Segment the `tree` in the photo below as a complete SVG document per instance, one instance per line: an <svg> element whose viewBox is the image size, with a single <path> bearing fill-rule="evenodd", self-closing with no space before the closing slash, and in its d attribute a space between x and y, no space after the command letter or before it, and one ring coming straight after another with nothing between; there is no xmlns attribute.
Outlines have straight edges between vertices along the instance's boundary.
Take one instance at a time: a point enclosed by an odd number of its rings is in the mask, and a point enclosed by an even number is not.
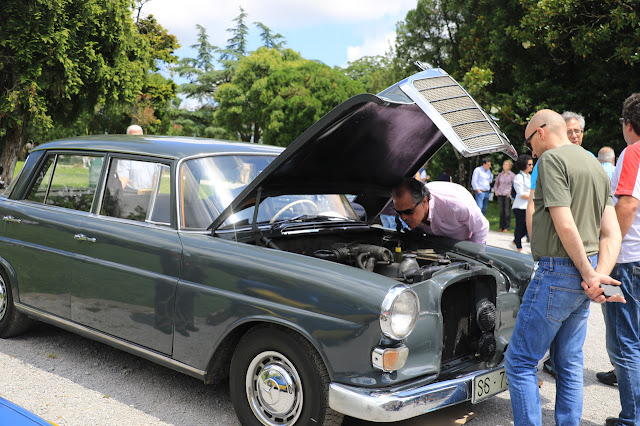
<svg viewBox="0 0 640 426"><path fill-rule="evenodd" d="M376 94L394 84L407 76L394 67L393 55L393 51L391 50L384 55L372 56L366 56L354 61L350 62L346 68L342 71L351 79L359 82L363 85L366 92Z"/></svg>
<svg viewBox="0 0 640 426"><path fill-rule="evenodd" d="M114 102L134 100L140 92L148 59L148 43L138 32L132 21L129 0L98 0L90 2L78 0L4 0L1 7L0 20L0 139L5 181L10 181L18 154L25 142L25 129L30 125L44 130L53 128L53 123L72 123L83 113L99 112L102 105Z"/></svg>
<svg viewBox="0 0 640 426"><path fill-rule="evenodd" d="M482 106L500 119L500 126L521 153L524 149L522 138L527 120L540 108L550 108L559 112L570 110L582 113L588 122L583 147L595 152L603 145L613 145L619 153L623 144L617 122L622 101L635 90L635 66L640 58L636 51L640 41L640 18L627 0L609 0L603 3L592 0L571 0L560 2L524 0L419 0L416 9L408 13L406 20L397 25L397 67L408 69L416 59L444 68L462 84Z"/></svg>
<svg viewBox="0 0 640 426"><path fill-rule="evenodd" d="M229 131L237 133L243 141L261 142L283 146L287 146L307 128L330 110L349 97L363 91L362 86L346 77L341 71L333 69L319 62L305 60L298 53L288 49L281 50L263 48L241 59L231 82L221 85L215 95L220 105L214 115L218 123Z"/></svg>

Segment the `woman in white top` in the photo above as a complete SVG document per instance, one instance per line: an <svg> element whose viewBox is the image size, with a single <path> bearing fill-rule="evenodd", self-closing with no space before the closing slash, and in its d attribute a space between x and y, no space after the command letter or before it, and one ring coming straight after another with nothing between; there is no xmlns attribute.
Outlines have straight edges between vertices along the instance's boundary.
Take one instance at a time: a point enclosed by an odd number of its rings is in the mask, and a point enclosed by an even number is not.
<svg viewBox="0 0 640 426"><path fill-rule="evenodd" d="M527 235L526 222L526 211L531 184L531 172L533 168L533 161L532 157L526 154L521 154L516 161L516 166L520 171L514 178L513 184L516 194L512 207L514 213L516 224L515 222L514 239L513 243L520 253L522 251L522 238Z"/></svg>

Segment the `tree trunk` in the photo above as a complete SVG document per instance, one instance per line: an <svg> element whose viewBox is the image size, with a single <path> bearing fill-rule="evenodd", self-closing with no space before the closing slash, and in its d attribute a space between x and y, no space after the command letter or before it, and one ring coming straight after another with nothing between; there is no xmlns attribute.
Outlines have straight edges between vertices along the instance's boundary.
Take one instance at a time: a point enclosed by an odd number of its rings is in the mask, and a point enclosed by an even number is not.
<svg viewBox="0 0 640 426"><path fill-rule="evenodd" d="M18 156L24 144L24 129L26 121L26 115L21 113L21 119L13 125L7 129L6 137L1 156L1 162L3 169L2 178L7 186L11 183Z"/></svg>

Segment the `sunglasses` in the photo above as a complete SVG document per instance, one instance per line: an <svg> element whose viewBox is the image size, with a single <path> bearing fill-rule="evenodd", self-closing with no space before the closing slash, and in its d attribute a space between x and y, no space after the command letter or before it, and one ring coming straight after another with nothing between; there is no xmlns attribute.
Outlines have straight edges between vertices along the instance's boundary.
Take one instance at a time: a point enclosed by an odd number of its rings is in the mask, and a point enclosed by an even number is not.
<svg viewBox="0 0 640 426"><path fill-rule="evenodd" d="M625 119L621 117L620 119L619 117L619 121L622 126L624 124L626 120Z"/></svg>
<svg viewBox="0 0 640 426"><path fill-rule="evenodd" d="M530 136L525 139L525 144L526 148L532 151L531 141L533 137L534 137L538 130L546 126L546 123L537 128Z"/></svg>
<svg viewBox="0 0 640 426"><path fill-rule="evenodd" d="M413 208L402 210L400 211L394 208L395 212L400 216L404 214L404 215L409 216L413 214L415 209L422 201L422 200L415 204Z"/></svg>

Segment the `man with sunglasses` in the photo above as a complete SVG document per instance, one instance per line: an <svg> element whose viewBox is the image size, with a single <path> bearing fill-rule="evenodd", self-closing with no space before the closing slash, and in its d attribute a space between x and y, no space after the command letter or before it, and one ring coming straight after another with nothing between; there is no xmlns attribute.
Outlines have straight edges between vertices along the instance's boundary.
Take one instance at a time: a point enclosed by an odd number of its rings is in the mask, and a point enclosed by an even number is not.
<svg viewBox="0 0 640 426"><path fill-rule="evenodd" d="M555 420L558 425L579 425L582 413L583 395L583 345L585 341L590 298L599 303L606 301L625 301L621 296L604 297L600 284L620 284L608 275L614 266L620 247L621 235L611 197L609 178L593 155L568 140L566 122L561 115L551 110L541 110L534 115L525 130L526 143L538 158L539 176L535 195L531 244L532 256L537 262L536 271L524 294L505 359L515 425L542 425L541 403L537 378L537 365L550 347L556 371L556 391Z"/></svg>
<svg viewBox="0 0 640 426"><path fill-rule="evenodd" d="M465 240L485 244L489 228L489 224L476 203L474 197L463 186L450 182L436 181L425 184L412 177L405 179L393 189L392 195L394 208L399 217L412 229L417 229L431 235L446 236L459 240Z"/></svg>

